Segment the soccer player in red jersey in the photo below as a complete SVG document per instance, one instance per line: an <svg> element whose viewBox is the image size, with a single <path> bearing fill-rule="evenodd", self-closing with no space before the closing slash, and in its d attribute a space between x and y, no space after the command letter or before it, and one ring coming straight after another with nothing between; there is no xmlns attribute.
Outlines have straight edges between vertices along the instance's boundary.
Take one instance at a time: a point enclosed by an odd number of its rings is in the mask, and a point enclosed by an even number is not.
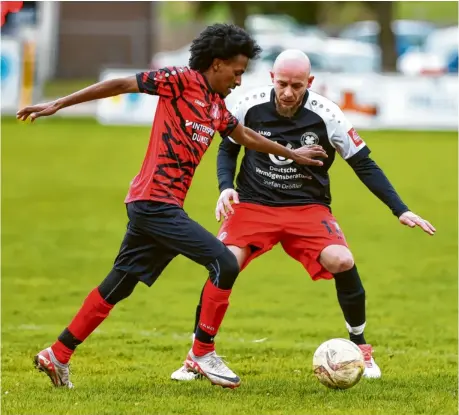
<svg viewBox="0 0 459 415"><path fill-rule="evenodd" d="M365 291L344 235L331 211L330 181L328 173L337 152L346 161L365 185L388 206L402 224L412 227L418 226L432 236L436 229L428 222L409 210L382 171L369 156L370 150L337 105L324 97L309 90L314 78L310 73L310 61L300 50L287 50L280 54L274 64L272 78L274 86L267 86L249 91L236 106L233 112L239 122L292 149L320 144L329 155L322 166L301 166L291 160L246 149L234 190L234 181L238 156L241 147L230 137L225 138L220 145L217 161L218 178L221 194L216 206L216 219L225 218L218 235L235 255L242 270L253 260L280 243L287 254L301 263L313 279L334 279L338 299L351 340L361 348L365 358L365 377L380 378L381 372L372 355L372 346L366 342L364 332L366 320ZM198 377L188 371L186 364L171 375L173 380L192 380ZM197 306L196 315L199 320L201 304Z"/></svg>
<svg viewBox="0 0 459 415"><path fill-rule="evenodd" d="M69 377L68 363L75 350L108 316L114 305L130 295L139 281L151 286L172 259L181 254L206 267L210 273L203 294L199 326L194 344L186 359L189 370L203 374L214 384L232 388L239 386L240 380L215 353L214 338L224 317L232 287L239 272L238 260L223 243L188 216L183 209L183 204L197 166L217 131L224 136L231 135L236 142L253 150L275 154L280 157L290 158L301 164L322 165L326 155L321 146L292 150L269 140L242 125L225 107L224 98L239 84L249 60L257 56L261 50L247 32L233 25L216 24L207 28L192 42L189 67L171 67L149 72L142 72L132 77L103 81L56 101L24 108L17 112L17 118L23 120L49 116L62 108L84 102L123 94L140 92L159 96L147 152L140 171L131 184L125 201L129 220L128 227L112 270L99 286L92 290L71 322L54 344L38 353L34 359L36 367L48 375L55 386L73 387Z"/></svg>

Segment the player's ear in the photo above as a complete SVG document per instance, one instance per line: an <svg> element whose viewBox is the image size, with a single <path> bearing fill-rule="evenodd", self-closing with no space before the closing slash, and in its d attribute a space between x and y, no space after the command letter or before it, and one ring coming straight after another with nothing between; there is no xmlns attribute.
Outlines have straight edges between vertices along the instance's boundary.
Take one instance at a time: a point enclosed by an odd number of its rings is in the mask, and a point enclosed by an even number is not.
<svg viewBox="0 0 459 415"><path fill-rule="evenodd" d="M212 63L211 66L214 71L217 72L220 68L223 63L223 61L219 58L214 58Z"/></svg>
<svg viewBox="0 0 459 415"><path fill-rule="evenodd" d="M310 76L308 79L308 83L307 88L309 89L312 85L313 82L315 78L314 76Z"/></svg>
<svg viewBox="0 0 459 415"><path fill-rule="evenodd" d="M274 83L274 74L271 70L270 73L270 74L272 82Z"/></svg>

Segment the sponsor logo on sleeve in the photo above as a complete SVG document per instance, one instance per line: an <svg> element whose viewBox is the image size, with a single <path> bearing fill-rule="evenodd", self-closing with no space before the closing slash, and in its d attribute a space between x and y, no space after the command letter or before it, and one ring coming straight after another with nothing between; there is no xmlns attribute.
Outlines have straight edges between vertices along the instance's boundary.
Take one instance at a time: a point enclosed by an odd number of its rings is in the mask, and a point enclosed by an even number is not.
<svg viewBox="0 0 459 415"><path fill-rule="evenodd" d="M348 134L349 136L357 147L361 145L363 142L363 140L362 139L354 128L351 128L348 132Z"/></svg>

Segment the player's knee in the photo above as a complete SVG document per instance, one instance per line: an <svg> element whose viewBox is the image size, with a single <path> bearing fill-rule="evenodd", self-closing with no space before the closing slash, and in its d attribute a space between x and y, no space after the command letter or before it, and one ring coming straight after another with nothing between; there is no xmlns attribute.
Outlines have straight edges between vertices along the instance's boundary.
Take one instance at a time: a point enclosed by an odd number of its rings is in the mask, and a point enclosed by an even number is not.
<svg viewBox="0 0 459 415"><path fill-rule="evenodd" d="M354 259L349 249L343 246L331 246L326 248L325 248L320 257L320 261L324 268L331 273L335 274L347 271L353 268L354 264Z"/></svg>
<svg viewBox="0 0 459 415"><path fill-rule="evenodd" d="M210 278L213 284L219 288L224 289L231 289L240 271L239 267L238 262L235 256L230 250L226 248L223 254L222 254L209 264L208 263L207 268L210 272Z"/></svg>
<svg viewBox="0 0 459 415"><path fill-rule="evenodd" d="M325 267L330 273L335 274L341 273L350 270L354 265L354 261L352 257L352 256L337 256L330 258L326 267Z"/></svg>
<svg viewBox="0 0 459 415"><path fill-rule="evenodd" d="M134 276L114 268L111 271L98 287L99 292L102 298L108 303L114 305L131 295L135 288L139 280Z"/></svg>

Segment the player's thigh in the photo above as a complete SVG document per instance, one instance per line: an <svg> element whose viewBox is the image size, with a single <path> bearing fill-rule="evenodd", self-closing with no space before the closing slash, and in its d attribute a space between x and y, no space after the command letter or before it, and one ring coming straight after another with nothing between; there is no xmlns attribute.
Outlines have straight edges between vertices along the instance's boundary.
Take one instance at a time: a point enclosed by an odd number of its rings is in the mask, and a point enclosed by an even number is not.
<svg viewBox="0 0 459 415"><path fill-rule="evenodd" d="M240 269L242 269L247 260L251 254L252 250L249 246L246 246L242 248L237 246L231 245L226 245L229 250L233 253L237 260Z"/></svg>
<svg viewBox="0 0 459 415"><path fill-rule="evenodd" d="M296 218L292 213L292 220L287 228L287 232L281 243L286 253L298 261L302 263L305 268L313 279L330 279L334 277L330 271L336 271L333 267L327 268L321 262L321 254L327 247L338 246L348 250L347 243L344 235L336 220L329 210L325 207L317 205L311 205L298 210Z"/></svg>
<svg viewBox="0 0 459 415"><path fill-rule="evenodd" d="M233 204L234 214L230 215L223 223L218 233L218 237L227 247L233 247L240 266L241 270L245 268L252 260L273 248L280 240L283 229L282 224L279 220L279 209L249 203Z"/></svg>
<svg viewBox="0 0 459 415"><path fill-rule="evenodd" d="M135 226L129 223L118 254L114 263L114 268L151 286L161 274L166 267L176 255L173 251L171 251L159 244L154 239L137 230Z"/></svg>
<svg viewBox="0 0 459 415"><path fill-rule="evenodd" d="M135 227L138 232L142 232L145 236L155 241L164 251L171 252L177 255L181 254L202 265L206 265L228 250L223 243L198 223L190 218L183 209L177 206L147 201L128 203L128 212L131 226Z"/></svg>

